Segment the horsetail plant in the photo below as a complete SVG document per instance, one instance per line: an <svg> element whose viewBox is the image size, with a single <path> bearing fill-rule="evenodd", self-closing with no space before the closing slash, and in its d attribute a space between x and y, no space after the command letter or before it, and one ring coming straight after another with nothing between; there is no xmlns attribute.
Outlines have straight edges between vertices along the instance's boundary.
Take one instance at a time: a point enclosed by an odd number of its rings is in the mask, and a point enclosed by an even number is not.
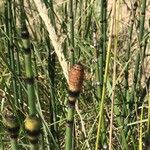
<svg viewBox="0 0 150 150"><path fill-rule="evenodd" d="M115 0L111 1L107 0L70 0L66 1L62 0L0 0L0 99L0 118L5 120L0 121L0 150L9 149L17 149L48 150L52 149L56 150L65 149L65 150L116 149L150 150L150 120L149 77L149 53L148 49L149 45L149 1L144 0L120 1ZM81 90L82 82L78 82L80 75L80 64L73 65L78 59L84 62L87 69L86 76L86 84L78 108L77 99ZM21 139L17 138L19 131L11 130L17 126L17 120L20 126L26 114L29 114L25 120L24 125L21 129ZM13 113L17 119L11 119L14 117L2 115L6 105L11 107ZM69 89L67 101L67 110L62 106L66 101L66 97L65 92L61 93L69 81ZM18 36L19 26L20 21L21 23L22 37ZM64 120L66 120L66 131L64 136ZM68 77L68 64L72 67ZM33 38L29 39L29 32ZM26 77L21 77L23 72ZM41 129L44 130L40 136ZM7 133L3 132L6 128ZM65 78L68 81L64 83ZM74 116L77 112L77 118Z"/></svg>
<svg viewBox="0 0 150 150"><path fill-rule="evenodd" d="M36 113L35 97L34 86L34 79L32 67L31 56L31 47L30 43L29 34L28 30L25 24L26 23L22 24L22 29L21 33L23 45L24 55L25 59L25 63L26 79L27 89L28 99L29 109L30 115L35 115Z"/></svg>
<svg viewBox="0 0 150 150"><path fill-rule="evenodd" d="M100 101L100 100L102 96L103 80L104 69L106 61L106 48L107 32L107 1L105 0L101 0L100 3L100 27L101 35L100 44L100 48L99 52L100 54L98 59L99 63L99 79L100 77L99 87L98 87L100 90L100 97L98 101ZM103 144L106 143L105 127L104 118L102 118L102 132L101 141L101 145L105 145Z"/></svg>
<svg viewBox="0 0 150 150"><path fill-rule="evenodd" d="M101 132L103 123L104 106L105 99L106 87L106 85L108 76L108 72L110 61L110 52L112 47L112 43L114 36L113 38L114 22L115 18L116 6L116 0L113 0L112 16L111 21L110 29L110 33L108 45L107 50L106 61L105 72L104 76L103 87L101 101L99 103L99 115L98 113L99 117L98 126L96 140L95 146L95 150L98 150L100 147Z"/></svg>
<svg viewBox="0 0 150 150"><path fill-rule="evenodd" d="M14 50L14 39L13 34L14 36L13 32L14 34L13 27L13 23L12 2L11 0L7 0L5 4L5 17L6 33L8 38L7 43L8 52L9 64L10 68L15 72L15 65ZM18 96L17 90L17 86L16 75L14 74L12 74L12 81L14 96L14 102L17 107L19 107Z"/></svg>
<svg viewBox="0 0 150 150"><path fill-rule="evenodd" d="M101 8L100 12L101 10L100 16L101 14L100 19L100 28L102 37L101 35L101 41L100 46L101 44L102 58L103 62L102 65L104 62L104 66L102 66L102 70L105 65L106 59L106 47L107 33L107 0L101 0L100 3L100 10Z"/></svg>
<svg viewBox="0 0 150 150"><path fill-rule="evenodd" d="M131 17L131 24L129 28L129 38L127 48L127 52L125 57L126 61L127 64L124 72L125 74L125 96L127 96L128 88L129 88L128 83L128 76L129 72L128 74L129 68L129 64L128 63L130 56L131 45L133 33L133 28L135 20L135 16L137 7L138 5L136 0L133 5L133 7Z"/></svg>
<svg viewBox="0 0 150 150"><path fill-rule="evenodd" d="M20 127L18 120L15 116L11 114L12 115L7 115L9 114L5 115L4 121L4 125L9 135L11 140L11 144L12 150L19 150L18 143L17 141Z"/></svg>
<svg viewBox="0 0 150 150"><path fill-rule="evenodd" d="M31 144L31 150L38 150L39 148L38 143L38 139L40 131L39 127L40 125L38 117L36 115L36 106L35 99L34 82L34 77L32 68L31 53L31 47L30 43L29 34L27 27L24 20L22 22L21 34L23 45L24 54L25 60L25 68L26 76L27 92L28 96L29 114L30 114L29 117L26 118L25 123L25 128L27 135L28 138Z"/></svg>
<svg viewBox="0 0 150 150"><path fill-rule="evenodd" d="M74 146L73 145L73 139L74 135L73 137L74 125L74 118L75 104L77 97L78 97L82 87L84 75L84 71L83 66L79 63L77 64L75 64L71 69L69 75L69 88L68 95L69 93L68 103L68 107L67 122L66 131L65 146L65 150L72 150Z"/></svg>
<svg viewBox="0 0 150 150"><path fill-rule="evenodd" d="M98 100L100 100L102 92L102 84L103 84L101 79L100 81L100 72L99 67L101 70L99 63L98 59L99 60L98 58L101 57L97 54L100 54L98 52L97 37L96 38L97 33L97 29L96 22L93 22L93 45L95 49L95 56L96 68L96 72L97 86Z"/></svg>
<svg viewBox="0 0 150 150"><path fill-rule="evenodd" d="M143 47L142 49L143 43L142 45L144 34L144 30L145 18L146 4L147 0L143 0L142 2L141 0L141 13L140 20L139 35L139 50L138 50L135 62L134 78L133 81L134 79L133 83L131 97L131 104L135 103L134 102L135 98L135 93L137 86L138 82L137 84L139 72L140 66L140 62L141 56L143 52ZM130 106L132 109L132 105Z"/></svg>
<svg viewBox="0 0 150 150"><path fill-rule="evenodd" d="M97 27L95 21L93 24L93 45L95 49L95 54L96 70L96 76L97 84L96 82L97 90L97 96L98 94L97 99L97 100L99 103L102 95L103 81L103 54L102 50L103 51L101 47L100 52L99 54L98 50L97 37L96 38L97 32ZM102 127L103 132L102 133L106 132L104 130L104 121L101 123L103 124ZM104 142L105 137L103 133L102 140L103 138L102 142L103 141L102 143L104 143Z"/></svg>
<svg viewBox="0 0 150 150"><path fill-rule="evenodd" d="M38 141L40 133L41 124L39 118L35 115L32 115L28 116L25 120L25 129L27 133L27 136L31 144L31 150L37 150L39 149L38 145Z"/></svg>
<svg viewBox="0 0 150 150"><path fill-rule="evenodd" d="M73 9L74 11L73 6L73 0L70 0L69 3L69 10L70 24L70 37L71 51L71 65L75 64L74 63L74 13Z"/></svg>

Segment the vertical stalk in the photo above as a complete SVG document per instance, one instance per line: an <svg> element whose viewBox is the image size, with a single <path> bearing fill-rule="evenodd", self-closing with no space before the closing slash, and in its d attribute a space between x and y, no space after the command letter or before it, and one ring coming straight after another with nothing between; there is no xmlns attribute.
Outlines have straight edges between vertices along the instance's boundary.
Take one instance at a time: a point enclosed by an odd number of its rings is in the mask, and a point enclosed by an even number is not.
<svg viewBox="0 0 150 150"><path fill-rule="evenodd" d="M0 135L0 149L3 150L4 150L4 144L3 139L3 135ZM0 131L2 134L3 129L1 123L0 126Z"/></svg>
<svg viewBox="0 0 150 150"><path fill-rule="evenodd" d="M105 69L105 73L104 77L103 86L102 96L101 100L99 104L99 110L98 117L99 115L98 127L96 141L95 146L95 150L98 150L99 146L101 130L102 124L102 122L103 118L102 120L104 113L103 115L104 103L105 100L106 86L108 74L108 71L110 59L110 52L112 44L113 36L114 21L115 13L116 0L113 1L113 6L111 20L110 30L109 41L107 51L106 64Z"/></svg>
<svg viewBox="0 0 150 150"><path fill-rule="evenodd" d="M48 15L49 15L52 25L54 26L54 28L57 34L57 27L56 27L56 21L55 21L55 12L54 12L54 8L53 8L53 0L44 0L44 2L48 10L49 9L49 12ZM49 9L50 8L50 9Z"/></svg>
<svg viewBox="0 0 150 150"><path fill-rule="evenodd" d="M25 129L27 133L28 138L31 144L31 150L37 150L39 149L38 140L40 132L40 123L39 119L36 115L36 100L34 86L34 76L32 66L31 51L31 47L29 33L26 25L25 18L25 13L23 0L19 1L22 3L21 11L21 31L22 45L24 53L25 65L26 78L27 90L28 100L29 110L29 114L30 114L28 118L26 118L25 123Z"/></svg>
<svg viewBox="0 0 150 150"><path fill-rule="evenodd" d="M70 107L69 104L68 105L68 110L67 115L68 113L67 118L67 124L66 131L66 135L65 142L66 140L65 147L66 147L65 150L72 150L73 148L73 130L74 126L73 128L74 124L73 126L74 121L74 117L75 105L75 100L74 98L74 103L70 104L72 105ZM70 102L68 99L68 103Z"/></svg>
<svg viewBox="0 0 150 150"><path fill-rule="evenodd" d="M135 103L134 102L135 93L138 79L139 69L140 61L142 53L142 46L143 46L142 42L144 34L144 28L145 20L146 4L147 0L143 0L142 2L141 11L140 21L139 34L139 41L140 47L137 54L135 62L135 67L133 83L131 97L131 104ZM132 107L132 106L133 105L129 106Z"/></svg>
<svg viewBox="0 0 150 150"><path fill-rule="evenodd" d="M19 150L17 139L18 139L19 129L20 128L18 120L14 115L6 114L4 120L4 124L7 131L10 137L11 145L12 150Z"/></svg>
<svg viewBox="0 0 150 150"><path fill-rule="evenodd" d="M16 144L18 144L16 139L11 139L11 144L12 150L19 150L18 145Z"/></svg>
<svg viewBox="0 0 150 150"><path fill-rule="evenodd" d="M85 33L84 38L86 39L88 36L90 32L89 31L91 26L91 22L93 10L93 4L91 7L90 5L89 12L86 10L87 14L88 13L86 18L85 21L86 19L85 28Z"/></svg>
<svg viewBox="0 0 150 150"><path fill-rule="evenodd" d="M37 102L38 101L37 103L38 103L40 98L40 95L38 82L36 82L35 85L35 94L37 98ZM38 79L38 72L37 68L38 68L36 61L35 55L33 56L34 58L33 57L34 61L33 63L34 65L35 75ZM43 133L41 137L40 148L43 149L44 149L44 135ZM41 109L37 112L41 111L42 114L42 110ZM33 50L35 50L34 47L33 45ZM41 106L39 106L40 104L40 102L39 104L39 105L37 104L38 105L39 107ZM36 146L35 147L37 150ZM47 138L46 136L45 138ZM37 146L38 148L38 145ZM33 147L33 146L32 145L32 147Z"/></svg>
<svg viewBox="0 0 150 150"><path fill-rule="evenodd" d="M80 38L82 35L82 18L84 18L80 15L82 15L83 1L84 0L80 0L79 5L79 15L80 19L79 20L79 24L78 29Z"/></svg>
<svg viewBox="0 0 150 150"><path fill-rule="evenodd" d="M112 137L113 127L113 123L114 117L113 119L114 113L114 105L115 101L116 85L116 81L117 65L116 63L117 59L116 61L117 57L117 53L118 39L119 25L120 17L119 19L120 5L120 1L118 1L116 5L116 14L115 12L116 17L114 18L116 18L114 22L114 27L115 25L114 30L114 55L113 70L113 74L112 89L111 104L111 112L110 123L109 138L109 150L113 149L112 148Z"/></svg>
<svg viewBox="0 0 150 150"><path fill-rule="evenodd" d="M31 56L31 48L30 44L29 33L25 24L22 24L22 29L21 34L23 43L23 47L25 60L25 67L26 77L27 89L28 99L29 109L30 115L36 114L35 96L34 87L34 79L32 67Z"/></svg>
<svg viewBox="0 0 150 150"><path fill-rule="evenodd" d="M75 104L76 100L79 95L79 93L80 93L83 81L84 73L83 66L80 64L75 64L71 69L69 75L69 93L68 104L67 121L66 131L65 144L65 150L70 150L74 149L73 143L74 127L74 120Z"/></svg>
<svg viewBox="0 0 150 150"><path fill-rule="evenodd" d="M27 136L31 144L30 146L31 150L38 150L39 148L38 140L40 133L41 123L39 119L36 115L29 115L25 120L25 129L27 133Z"/></svg>
<svg viewBox="0 0 150 150"><path fill-rule="evenodd" d="M46 41L48 49L48 67L49 79L51 88L50 93L50 104L49 108L50 112L50 124L54 124L52 125L51 125L50 129L53 136L57 142L58 146L59 144L58 135L59 135L57 126L56 126L55 122L57 122L56 111L57 113L56 109L55 94L55 59L56 55L55 53L51 54L51 51L53 51L53 46L51 45L49 37L48 38L47 31L43 32L46 33L44 36L46 37ZM48 9L50 8L49 12L48 13L49 16L52 24L54 27L56 33L57 35L57 30L55 18L55 14L53 6L53 0L47 1L48 0L44 0L45 3ZM53 147L53 146L54 145L50 146Z"/></svg>
<svg viewBox="0 0 150 150"><path fill-rule="evenodd" d="M129 88L128 85L128 74L129 66L128 62L130 57L131 44L132 42L133 28L135 20L135 16L137 7L138 5L137 6L137 1L135 1L133 5L132 13L131 20L131 24L129 28L129 39L127 45L127 52L125 58L126 58L126 62L127 64L124 72L125 74L125 98L127 96L128 88Z"/></svg>
<svg viewBox="0 0 150 150"><path fill-rule="evenodd" d="M98 52L97 39L96 35L97 31L96 23L94 21L93 30L93 43L95 50L95 54L96 70L96 76L97 84L96 82L97 90L97 98L98 102L100 102L102 94L103 82L103 61L102 57L103 59L102 53L102 49L100 49L100 52ZM101 120L103 120L102 123L102 134L101 138L102 136L101 140L102 139L101 145L103 145L102 143L104 143L105 136L105 132L104 125L105 127L104 123L104 119Z"/></svg>
<svg viewBox="0 0 150 150"><path fill-rule="evenodd" d="M99 62L99 72L100 84L99 82L100 86L99 84L100 88L100 92L99 96L100 94L99 103L102 96L103 80L104 69L106 61L106 48L107 32L107 1L105 0L101 0L100 3L100 7L101 5L100 10L101 8L100 13L101 11L100 15L101 13L100 20L100 29L101 33L100 46L100 51L99 49L100 53L99 51L100 55L98 60ZM104 144L106 141L105 127L104 116L102 119L102 133L101 133L102 135L100 141L101 139L101 145L105 145Z"/></svg>
<svg viewBox="0 0 150 150"><path fill-rule="evenodd" d="M71 52L71 65L73 65L75 60L74 59L74 15L73 11L74 13L73 8L73 2L75 1L71 0L69 2L69 11L70 25L70 38Z"/></svg>
<svg viewBox="0 0 150 150"><path fill-rule="evenodd" d="M17 46L17 51L16 58L17 56L16 61L16 66L17 76L20 77L21 77L21 68L19 55L18 48ZM20 101L19 104L21 110L23 110L23 100L22 89L20 83L18 85L18 97Z"/></svg>
<svg viewBox="0 0 150 150"><path fill-rule="evenodd" d="M98 58L101 57L101 53L100 52L100 57L98 54L97 38L96 36L97 34L97 29L96 22L94 22L93 25L93 45L95 49L95 59L94 57L96 64L96 72L97 86L98 100L98 102L101 98L102 90L102 80L99 79L103 79L101 77L101 75L104 76L102 75L104 74L100 74L100 68L101 70L100 66L101 62L100 65L98 60L101 58Z"/></svg>
<svg viewBox="0 0 150 150"><path fill-rule="evenodd" d="M136 98L137 89L138 81L140 81L140 75L139 75L141 67L140 69L140 63L142 63L142 55L144 56L143 46L144 38L143 39L145 30L144 27L145 21L146 5L147 0L143 0L141 6L142 4L141 9L140 23L139 32L139 50L138 50L135 62L135 66L134 75L132 89L131 94L131 98L129 108L131 111L133 107L134 102L135 104L135 109L137 112L137 96ZM133 145L135 145L134 143L133 141ZM132 133L131 134L132 136Z"/></svg>
<svg viewBox="0 0 150 150"><path fill-rule="evenodd" d="M101 0L100 5L100 10L101 8L100 12L101 11L100 15L101 13L100 20L100 24L101 36L102 34L101 38L101 42L100 46L101 44L102 58L104 65L105 67L106 57L106 47L107 33L107 0Z"/></svg>
<svg viewBox="0 0 150 150"><path fill-rule="evenodd" d="M15 60L16 70L16 75L19 77L21 77L21 68L19 54L19 47L17 41L17 25L16 27L17 21L17 5L14 5L17 3L16 0L13 0L13 6L12 8L13 12L12 12L14 15L13 19L13 23L14 39L14 46L15 58L16 62ZM18 98L19 102L18 100L19 109L23 110L23 98L22 91L20 83L17 82L17 88ZM21 12L22 11L18 12L21 13Z"/></svg>
<svg viewBox="0 0 150 150"><path fill-rule="evenodd" d="M49 42L49 49L48 64L48 69L50 81L51 89L50 97L51 95L50 105L49 109L51 114L50 115L50 120L52 125L54 123L57 122L57 118L56 113L57 112L56 107L56 103L55 99L56 101L55 95L56 91L55 90L55 69L56 57L55 53L51 54L50 55L51 51L52 50L53 50L52 46L50 44ZM56 124L55 124L50 127L52 133L54 137L57 142L58 145L59 143L59 137L58 128Z"/></svg>
<svg viewBox="0 0 150 150"><path fill-rule="evenodd" d="M141 124L140 122L139 133L139 150L142 150L143 149L143 145L142 147L143 143L143 128L142 130L143 126L142 124L143 114L143 105L142 105L140 118Z"/></svg>
<svg viewBox="0 0 150 150"><path fill-rule="evenodd" d="M150 135L150 96L149 94L148 101L148 128L147 126L148 131L148 135Z"/></svg>
<svg viewBox="0 0 150 150"><path fill-rule="evenodd" d="M31 150L38 150L39 148L39 147L36 143L36 145L31 144L31 148L30 146Z"/></svg>
<svg viewBox="0 0 150 150"><path fill-rule="evenodd" d="M149 139L150 135L150 94L148 97L148 121L147 126L148 124L147 131L147 135L146 139L147 137L146 142L146 146L147 150L149 150L150 148L150 137Z"/></svg>
<svg viewBox="0 0 150 150"><path fill-rule="evenodd" d="M12 18L13 20L12 9L12 2L11 0L7 0L6 3L5 7L6 23L5 21L6 25L6 33L8 37L9 38L7 42L8 52L9 64L12 70L15 72L15 65L14 52L13 33L13 22ZM19 108L18 98L17 89L17 85L16 78L14 74L12 74L12 80L13 78L12 82L13 86L14 98L14 102L16 106L17 107Z"/></svg>
<svg viewBox="0 0 150 150"><path fill-rule="evenodd" d="M118 116L116 119L117 121L118 126L122 126L126 123L119 117L122 115L122 113L120 111L120 110L116 104L118 104L120 101L115 100L114 111L115 115ZM126 141L127 141L124 130L123 126L122 128L120 131L120 141L122 142L122 146L124 150L128 150L128 145Z"/></svg>

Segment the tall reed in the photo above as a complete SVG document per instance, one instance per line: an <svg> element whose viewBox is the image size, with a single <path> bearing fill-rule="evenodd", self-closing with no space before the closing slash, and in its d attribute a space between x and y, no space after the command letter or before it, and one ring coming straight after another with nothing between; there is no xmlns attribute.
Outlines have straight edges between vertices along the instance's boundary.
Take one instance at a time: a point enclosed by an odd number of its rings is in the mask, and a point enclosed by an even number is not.
<svg viewBox="0 0 150 150"><path fill-rule="evenodd" d="M108 4L107 0L101 0L100 3L100 13L101 11L100 16L101 14L100 19L100 24L101 38L100 44L102 51L102 59L105 66L106 58L106 49L107 35L107 2Z"/></svg>
<svg viewBox="0 0 150 150"><path fill-rule="evenodd" d="M68 104L67 121L66 131L65 144L65 148L66 150L70 150L74 149L73 138L74 140L74 118L75 108L75 104L77 97L78 97L82 87L84 74L84 70L82 65L80 64L75 64L71 69L69 75L69 88L68 95L69 93Z"/></svg>
<svg viewBox="0 0 150 150"><path fill-rule="evenodd" d="M28 99L29 107L29 111L31 115L35 115L36 113L35 97L34 86L34 77L32 68L31 55L31 47L30 43L29 34L28 30L25 24L22 24L21 37L22 35L23 47L25 60L25 64L26 78L27 89Z"/></svg>
<svg viewBox="0 0 150 150"><path fill-rule="evenodd" d="M18 144L18 140L17 142L18 139L18 137L20 126L18 120L15 116L11 114L10 116L10 114L6 114L4 120L4 125L6 129L7 130L10 137L11 145L12 150L19 150Z"/></svg>
<svg viewBox="0 0 150 150"><path fill-rule="evenodd" d="M128 82L128 78L129 74L128 76L129 72L129 61L128 63L130 56L131 50L131 46L133 34L133 30L134 24L136 18L135 17L136 12L138 5L136 0L133 5L132 11L131 14L131 23L129 29L129 39L127 45L126 61L127 64L124 72L125 74L125 96L127 96L127 94L129 87Z"/></svg>
<svg viewBox="0 0 150 150"><path fill-rule="evenodd" d="M31 150L38 150L39 148L38 142L40 133L41 125L40 121L38 117L34 115L32 115L28 116L25 120L25 129L27 133L27 136L31 144L30 146Z"/></svg>
<svg viewBox="0 0 150 150"><path fill-rule="evenodd" d="M75 61L74 58L75 58L74 55L75 51L74 46L75 46L74 39L74 8L72 7L74 7L73 3L74 1L73 0L69 0L69 11L70 25L70 31L69 29L70 33L69 31L70 35L70 39L71 53L71 65L73 65Z"/></svg>
<svg viewBox="0 0 150 150"><path fill-rule="evenodd" d="M5 17L6 33L8 38L7 41L8 57L9 64L12 70L15 72L16 66L15 68L15 63L14 52L15 54L14 47L14 39L13 35L14 37L13 23L13 19L12 6L12 2L11 0L7 0L5 4ZM15 105L19 108L18 96L17 87L16 74L12 74L12 81L14 96L14 101Z"/></svg>
<svg viewBox="0 0 150 150"><path fill-rule="evenodd" d="M31 144L31 150L35 150L39 149L38 140L40 132L40 123L39 118L35 115L37 114L36 105L36 99L34 85L34 76L32 66L31 48L31 46L29 34L26 24L25 19L25 11L23 7L22 10L21 16L22 14L21 21L21 34L23 49L24 53L25 65L26 78L27 90L28 99L29 111L30 116L26 118L25 123L25 129L27 133L27 136Z"/></svg>
<svg viewBox="0 0 150 150"><path fill-rule="evenodd" d="M88 149L108 149L108 144L110 149L121 149L127 150L148 149L149 147L150 104L148 95L149 83L150 78L147 75L147 69L145 64L149 55L147 55L149 43L149 26L148 17L145 19L144 28L142 26L142 21L148 14L149 3L143 5L145 0L141 1L135 0L131 2L125 1L89 0L70 0L66 1L62 0L1 0L0 3L0 97L0 118L2 118L5 105L9 105L20 122L29 111L29 115L25 121L25 127L27 138L24 133L24 128L21 128L19 143L16 139L9 142L7 137L11 134L3 131L3 125L0 121L0 149L6 149L11 147L22 149L45 149L49 150L54 149L58 150L63 149L79 149L83 150ZM76 86L75 81L80 75L76 75L70 72L75 78L70 76L68 97L66 97L66 90L68 77L68 65L73 66L74 72L80 71L73 65L76 59L83 62L86 68L85 83L79 102L77 104L78 92L82 90L71 89L72 85ZM121 4L119 10L115 8L120 17L119 20L115 14L113 5L117 6L117 2ZM19 22L21 22L23 33L21 39L18 33L20 30ZM136 64L135 59L140 53L139 64ZM145 11L142 10L142 15L138 11L146 5ZM18 109L22 111L23 117L18 113ZM16 81L16 90L13 88L15 79ZM1 91L5 92L5 96L1 96ZM136 74L132 78L132 71ZM41 127L43 131L40 139ZM67 108L64 106L68 100ZM23 73L26 77L20 77ZM5 17L3 11L5 8ZM67 125L64 129L64 123ZM134 79L135 83L131 84ZM11 64L12 59L14 65ZM66 133L63 133L66 128ZM67 109L67 116L65 114ZM4 3L6 4L3 9ZM26 104L26 98L28 103Z"/></svg>
<svg viewBox="0 0 150 150"><path fill-rule="evenodd" d="M103 85L102 97L100 102L99 105L99 111L98 115L99 117L98 126L96 140L95 146L95 150L98 150L100 145L99 146L100 140L99 142L100 138L101 130L103 119L104 104L105 100L106 86L108 74L108 70L110 61L110 52L112 45L113 35L114 21L115 17L116 5L116 0L114 0L113 3L111 23L110 28L110 32L108 44L107 51L106 62L105 71Z"/></svg>
<svg viewBox="0 0 150 150"><path fill-rule="evenodd" d="M144 30L145 32L144 28L145 20L145 16L146 6L147 0L143 0L141 3L141 10L140 21L139 34L138 38L139 42L139 49L136 56L135 65L133 84L132 88L131 101L131 105L130 107L134 106L132 105L135 101L135 93L137 90L137 83L139 75L139 69L141 56L143 52L143 43L142 45L144 34Z"/></svg>

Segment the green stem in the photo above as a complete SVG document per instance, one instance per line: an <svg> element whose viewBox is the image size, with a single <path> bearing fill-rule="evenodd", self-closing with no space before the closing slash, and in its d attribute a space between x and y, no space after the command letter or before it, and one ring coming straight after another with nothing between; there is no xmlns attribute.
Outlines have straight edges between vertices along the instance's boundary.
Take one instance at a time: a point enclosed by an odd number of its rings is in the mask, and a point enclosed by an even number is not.
<svg viewBox="0 0 150 150"><path fill-rule="evenodd" d="M99 146L100 135L103 122L104 108L105 97L106 89L107 79L108 75L108 71L110 59L110 52L112 44L113 36L114 19L115 9L116 4L116 0L114 0L113 5L112 17L110 29L110 34L108 46L106 61L105 72L103 84L103 88L101 102L100 100L99 107L99 114L98 114L99 116L98 127L96 141L95 150L98 150Z"/></svg>
<svg viewBox="0 0 150 150"><path fill-rule="evenodd" d="M100 27L101 31L101 36L102 34L101 41L101 45L100 43L101 47L102 55L102 59L105 66L106 58L106 47L107 33L107 1L105 0L101 0L100 4L101 8L100 6L101 10L101 14L100 18L101 20L100 21L101 25L100 23L101 29ZM103 67L102 68L103 70Z"/></svg>
<svg viewBox="0 0 150 150"><path fill-rule="evenodd" d="M143 0L142 3L141 12L140 21L139 36L139 41L140 47L137 54L135 62L135 65L134 78L132 89L131 98L131 104L134 104L133 103L135 98L133 97L135 97L135 93L138 79L139 69L141 58L142 52L142 48L143 44L142 44L144 33L145 16L146 8L146 4L147 0ZM132 105L130 107L132 108Z"/></svg>
<svg viewBox="0 0 150 150"><path fill-rule="evenodd" d="M4 150L4 144L3 139L3 135L0 135L0 149L3 150ZM1 124L0 125L0 133L2 133L3 132L3 128ZM2 118L1 117L1 119L2 119Z"/></svg>
<svg viewBox="0 0 150 150"><path fill-rule="evenodd" d="M70 37L71 51L71 65L73 65L75 61L74 58L74 19L73 6L73 0L70 0L69 3L69 10L70 24Z"/></svg>
<svg viewBox="0 0 150 150"><path fill-rule="evenodd" d="M31 148L30 146L31 150L39 150L39 145L37 144L31 144Z"/></svg>
<svg viewBox="0 0 150 150"><path fill-rule="evenodd" d="M101 75L102 77L103 75L103 70L101 73L101 67L104 68L100 65L102 65L102 56L100 51L100 57L98 54L97 38L96 35L97 35L97 31L96 22L94 22L93 27L93 45L95 49L95 55L94 53L95 57L95 59L94 57L96 64L96 75L97 83L97 87L98 101L100 101L102 92L102 87L103 83ZM100 60L100 64L99 62Z"/></svg>
<svg viewBox="0 0 150 150"><path fill-rule="evenodd" d="M100 55L98 60L99 62L99 79L100 77L99 82L99 97L100 95L99 102L102 96L103 83L103 79L104 69L106 61L106 48L107 32L107 1L105 0L101 0L100 4L101 8L100 6L101 11L100 22L101 38L100 49L99 51ZM106 143L105 125L104 118L103 116L102 119L102 135L100 141L101 141L101 145L105 145L103 144Z"/></svg>
<svg viewBox="0 0 150 150"><path fill-rule="evenodd" d="M22 12L21 13L21 22L22 28L21 32L23 48L24 52L25 66L26 77L27 89L28 99L29 109L30 115L35 115L36 113L35 97L34 84L34 76L32 67L31 50L31 46L30 42L28 28L27 30L25 19L25 14L24 7L21 7ZM23 4L23 0L21 1Z"/></svg>
<svg viewBox="0 0 150 150"><path fill-rule="evenodd" d="M13 20L12 6L12 2L11 0L7 0L6 3L5 11L6 19L6 33L8 37L9 38L7 42L9 59L9 64L12 70L15 72L15 66L14 51L14 46L13 39L14 41L13 34L13 22L12 18ZM14 98L15 104L18 108L19 107L18 102L17 86L16 77L16 73L14 76L14 74L12 75L13 81L12 79L13 86Z"/></svg>
<svg viewBox="0 0 150 150"><path fill-rule="evenodd" d="M65 150L72 150L73 148L73 133L74 129L73 131L74 125L73 126L74 120L74 116L75 106L75 102L73 105L68 107L67 123L66 132L66 140L65 138L66 142L65 148L66 146Z"/></svg>
<svg viewBox="0 0 150 150"><path fill-rule="evenodd" d="M12 150L19 150L18 145L17 139L11 139L11 144Z"/></svg>
<svg viewBox="0 0 150 150"><path fill-rule="evenodd" d="M100 102L102 94L103 82L103 60L102 49L100 49L101 53L100 51L100 55L98 55L98 49L96 35L97 29L96 24L94 21L93 34L93 44L95 49L95 53L96 67L96 74L97 84L96 82L97 88L97 96L98 94L97 99L97 101ZM105 128L104 118L102 118L102 134L101 138L102 136L101 140L102 138L101 143L101 145L103 145L105 140L105 132L106 132L104 128Z"/></svg>
<svg viewBox="0 0 150 150"><path fill-rule="evenodd" d="M132 40L133 31L133 27L135 19L135 15L138 4L137 6L137 2L135 2L133 6L132 15L130 28L129 26L129 40L127 46L126 61L127 64L124 72L125 74L125 98L127 96L128 88L129 88L128 85L128 76L129 72L128 74L129 67L129 63L128 62L130 57L130 53Z"/></svg>
<svg viewBox="0 0 150 150"><path fill-rule="evenodd" d="M85 32L84 38L87 39L88 36L90 32L89 32L91 25L92 16L93 12L93 6L94 5L90 6L87 18L86 19Z"/></svg>
<svg viewBox="0 0 150 150"><path fill-rule="evenodd" d="M50 52L51 52L50 50L52 50L54 49L50 46L49 45L49 51L48 65L48 69L50 82L51 90L50 96L51 96L50 102L50 106L49 109L51 113L50 118L51 125L52 124L56 122L57 122L57 118L56 111L57 113L56 107L55 94L56 92L55 87L56 89L55 84L55 69L56 57L55 53L51 55ZM56 124L55 124L50 127L52 133L55 138L55 139L59 145L59 139L58 141L59 137L58 128ZM50 45L50 42L49 44Z"/></svg>

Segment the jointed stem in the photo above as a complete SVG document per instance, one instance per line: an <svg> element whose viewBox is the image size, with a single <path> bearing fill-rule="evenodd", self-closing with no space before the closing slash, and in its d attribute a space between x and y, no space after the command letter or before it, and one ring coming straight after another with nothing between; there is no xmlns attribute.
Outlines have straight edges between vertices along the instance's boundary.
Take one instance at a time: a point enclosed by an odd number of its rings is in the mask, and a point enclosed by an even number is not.
<svg viewBox="0 0 150 150"><path fill-rule="evenodd" d="M66 133L66 143L65 148L66 146L65 150L72 150L73 146L73 133L74 129L73 131L74 125L73 126L74 121L74 117L75 103L73 107L73 104L72 106L68 108L67 122Z"/></svg>
<svg viewBox="0 0 150 150"><path fill-rule="evenodd" d="M18 146L17 139L11 139L11 146L12 150L19 150Z"/></svg>

